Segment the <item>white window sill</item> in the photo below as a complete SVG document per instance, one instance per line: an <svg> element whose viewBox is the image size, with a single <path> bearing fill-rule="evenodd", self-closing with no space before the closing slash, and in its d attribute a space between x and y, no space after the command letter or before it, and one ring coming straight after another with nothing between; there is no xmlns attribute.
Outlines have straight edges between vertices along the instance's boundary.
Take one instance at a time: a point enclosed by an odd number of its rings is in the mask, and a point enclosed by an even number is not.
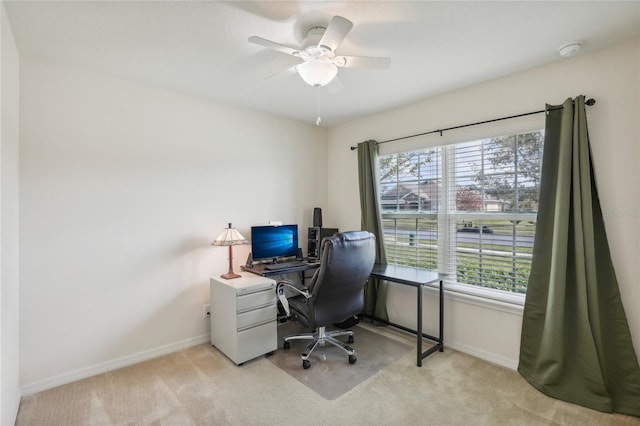
<svg viewBox="0 0 640 426"><path fill-rule="evenodd" d="M451 282L444 280L445 297L448 299L491 309L517 315L522 315L524 306L525 295L494 290ZM438 283L425 286L428 291L436 293L438 290Z"/></svg>

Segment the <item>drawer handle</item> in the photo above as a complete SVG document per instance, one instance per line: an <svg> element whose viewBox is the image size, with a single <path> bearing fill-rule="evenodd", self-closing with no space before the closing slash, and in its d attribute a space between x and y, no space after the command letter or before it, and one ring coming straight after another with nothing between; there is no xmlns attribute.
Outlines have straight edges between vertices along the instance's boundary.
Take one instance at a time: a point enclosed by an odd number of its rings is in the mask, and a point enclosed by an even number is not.
<svg viewBox="0 0 640 426"><path fill-rule="evenodd" d="M272 322L275 323L275 318L276 320L275 316L273 319L267 320L244 327L240 328L237 329L238 332L244 331L257 327L267 324L272 323Z"/></svg>
<svg viewBox="0 0 640 426"><path fill-rule="evenodd" d="M273 284L266 288L262 288L254 290L247 290L249 291L241 290L241 291L237 293L237 297L241 297L241 296L259 293L266 292L272 292L275 286Z"/></svg>
<svg viewBox="0 0 640 426"><path fill-rule="evenodd" d="M273 302L269 302L269 303L257 306L250 307L242 310L238 310L236 314L240 314L257 310L269 307L275 306L275 303Z"/></svg>

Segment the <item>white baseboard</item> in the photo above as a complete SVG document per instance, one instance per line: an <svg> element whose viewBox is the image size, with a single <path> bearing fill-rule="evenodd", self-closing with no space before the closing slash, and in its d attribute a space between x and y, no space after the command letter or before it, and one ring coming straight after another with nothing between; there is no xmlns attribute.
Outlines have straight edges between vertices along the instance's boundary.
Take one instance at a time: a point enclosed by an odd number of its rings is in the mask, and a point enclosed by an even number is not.
<svg viewBox="0 0 640 426"><path fill-rule="evenodd" d="M518 364L518 360L509 358L489 352L467 345L457 342L445 339L445 351L447 347L473 356L498 365L514 370L517 370Z"/></svg>
<svg viewBox="0 0 640 426"><path fill-rule="evenodd" d="M123 357L65 373L25 385L21 389L22 396L26 396L62 385L124 367L171 353L207 342L210 342L210 333L196 337L187 339Z"/></svg>
<svg viewBox="0 0 640 426"><path fill-rule="evenodd" d="M134 354L55 376L26 385L21 388L21 392L22 396L30 395L62 385L87 378L120 368L158 357L210 341L210 334L205 334L200 336L177 342ZM449 340L445 340L445 349L450 348L476 357L495 364L517 371L518 360L505 357L454 341Z"/></svg>

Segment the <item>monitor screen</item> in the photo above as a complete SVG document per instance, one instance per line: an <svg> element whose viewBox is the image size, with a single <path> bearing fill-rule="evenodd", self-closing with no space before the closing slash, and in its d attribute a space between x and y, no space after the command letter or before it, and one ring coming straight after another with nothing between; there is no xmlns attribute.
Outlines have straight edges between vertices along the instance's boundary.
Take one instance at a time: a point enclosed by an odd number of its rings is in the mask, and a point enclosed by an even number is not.
<svg viewBox="0 0 640 426"><path fill-rule="evenodd" d="M287 225L273 226L253 226L251 229L251 247L253 260L273 259L277 258L297 255L298 251L298 229L297 225Z"/></svg>

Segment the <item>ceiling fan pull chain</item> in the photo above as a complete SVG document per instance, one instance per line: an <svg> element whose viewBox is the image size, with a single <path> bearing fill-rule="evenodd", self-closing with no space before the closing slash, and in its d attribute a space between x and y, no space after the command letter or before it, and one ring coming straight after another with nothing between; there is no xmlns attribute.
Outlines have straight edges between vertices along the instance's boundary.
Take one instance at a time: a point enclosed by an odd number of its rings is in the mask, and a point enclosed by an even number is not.
<svg viewBox="0 0 640 426"><path fill-rule="evenodd" d="M316 113L317 117L316 124L318 126L320 126L321 121L320 110L320 87L316 87Z"/></svg>

